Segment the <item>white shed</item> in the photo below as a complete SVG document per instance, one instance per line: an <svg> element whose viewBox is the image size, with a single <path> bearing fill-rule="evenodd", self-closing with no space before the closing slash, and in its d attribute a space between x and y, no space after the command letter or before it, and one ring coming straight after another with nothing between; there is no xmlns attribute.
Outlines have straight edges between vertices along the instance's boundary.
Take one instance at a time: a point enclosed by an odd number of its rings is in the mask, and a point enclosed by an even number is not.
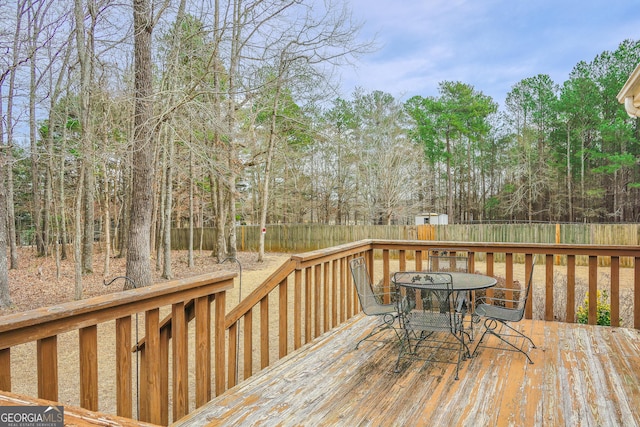
<svg viewBox="0 0 640 427"><path fill-rule="evenodd" d="M448 214L432 213L423 213L415 216L415 225L422 225L426 224L439 225L448 224Z"/></svg>

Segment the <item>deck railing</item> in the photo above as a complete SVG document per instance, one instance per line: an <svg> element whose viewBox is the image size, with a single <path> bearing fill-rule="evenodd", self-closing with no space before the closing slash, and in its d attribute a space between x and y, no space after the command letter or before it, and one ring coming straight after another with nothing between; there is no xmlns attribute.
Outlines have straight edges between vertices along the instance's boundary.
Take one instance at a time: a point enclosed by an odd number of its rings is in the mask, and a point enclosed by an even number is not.
<svg viewBox="0 0 640 427"><path fill-rule="evenodd" d="M0 317L0 390L12 391L11 349L21 344L36 342L36 369L33 374L37 383L38 398L59 402L59 382L58 337L62 334L74 331L78 332L79 406L98 412L99 387L106 378L98 378L99 350L98 325L113 325L115 348L108 349L115 355L115 365L112 370L116 387L117 415L134 419L134 406L140 420L165 425L169 424L169 373L171 371L173 420L189 413L188 384L189 333L187 323L189 319L195 319L195 348L191 349L195 363L195 397L197 405L211 400L211 354L215 355L216 378L224 378L224 320L226 291L232 288L235 275L218 275L208 274L188 279L172 281L148 287L135 289ZM134 321L140 313L144 332L144 347L135 346ZM172 328L160 326L160 311L164 306L171 314ZM133 362L134 352L140 350L140 367ZM169 371L169 354L173 362ZM139 397L139 405L134 404Z"/></svg>
<svg viewBox="0 0 640 427"><path fill-rule="evenodd" d="M576 306L583 302L576 300L577 283L582 280L577 275L577 267L585 265L587 270L585 279L588 286L588 324L596 325L598 321L598 294L604 287L598 274L599 269L607 269L609 278L606 289L610 299L611 326L620 326L621 302L623 294L621 286L621 265L630 265L629 283L624 283L626 307L632 306L631 322L623 326L640 329L640 246L627 246L446 242L387 240L365 240L353 243L295 255L225 317L225 325L229 332L227 388L239 382L238 365L242 364L243 380L255 373L254 360L258 354L261 369L353 316L360 308L348 268L348 261L361 255L367 259L373 282L384 287L390 287L390 278L394 270L425 269L429 248L464 249L470 253L471 270L493 276L501 276L507 287L523 282L535 259L536 285L542 292L542 298L533 303L531 298L525 316L532 319L534 304L543 305L535 308L544 320L574 322L576 318ZM555 283L555 273L560 269L567 278L561 285ZM565 301L555 301L558 286L564 287L559 294ZM562 305L564 312L559 314L553 310L556 305ZM254 316L255 310L260 313L256 327ZM242 334L242 346L237 344ZM278 320L269 319L274 313ZM256 331L260 336L254 339Z"/></svg>
<svg viewBox="0 0 640 427"><path fill-rule="evenodd" d="M621 300L631 300L632 321L624 326L640 329L640 246L616 246L448 242L392 240L363 240L350 244L294 255L228 313L224 313L226 291L231 285L234 276L206 276L193 281L179 281L87 300L0 318L0 389L11 390L10 348L19 343L38 340L38 397L57 401L57 378L43 374L56 366L56 335L66 331L79 329L79 351L81 379L80 404L87 409L97 408L96 341L96 324L116 319L118 398L117 415L132 417L131 352L131 320L134 313L145 312L144 340L133 346L143 352L140 395L140 419L159 424L168 424L170 406L173 421L185 415L191 408L187 369L188 321L195 317L195 406L200 406L212 397L212 389L217 395L359 313L359 305L348 267L349 261L358 256L365 256L374 284L388 288L393 271L426 267L428 249L435 248L463 249L469 253L473 271L503 278L506 286L513 286L525 276L536 259L536 284L543 296L527 308L526 317L533 318L534 310L545 320L576 321L576 293L579 269L585 269L588 289L588 324L597 325L597 294L605 285L600 283L599 270L606 268L610 278L605 286L610 298L611 324L619 327ZM555 311L558 286L562 286L562 314ZM555 284L555 273L561 270L567 278L561 285ZM167 316L161 323L159 308L170 304ZM169 378L169 353L173 362ZM171 378L172 394L169 400L169 382ZM631 265L623 273L622 265ZM215 310L209 310L215 300Z"/></svg>

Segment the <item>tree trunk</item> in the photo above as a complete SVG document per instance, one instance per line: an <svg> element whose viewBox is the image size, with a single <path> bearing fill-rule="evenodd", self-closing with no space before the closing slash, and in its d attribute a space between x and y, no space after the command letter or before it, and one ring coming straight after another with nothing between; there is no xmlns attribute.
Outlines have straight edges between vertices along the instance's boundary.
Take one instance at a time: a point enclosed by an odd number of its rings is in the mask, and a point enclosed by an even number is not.
<svg viewBox="0 0 640 427"><path fill-rule="evenodd" d="M12 303L9 292L9 284L7 262L7 231L5 219L6 217L6 186L4 185L5 169L5 162L4 153L0 153L0 308L6 308L10 307ZM2 150L3 152L5 147L2 143Z"/></svg>
<svg viewBox="0 0 640 427"><path fill-rule="evenodd" d="M6 161L7 155L11 148L10 144L6 145L3 140L4 136L3 121L0 119L0 308L8 308L12 303L10 298L7 262L7 230L5 218L7 217L7 204L6 191L7 187L5 184L7 173L5 169L8 169ZM1 83L0 86L0 118L2 115L2 108Z"/></svg>
<svg viewBox="0 0 640 427"><path fill-rule="evenodd" d="M277 116L279 105L279 99L282 83L280 77L279 77L276 84L277 84L273 102L268 140L267 153L265 164L264 179L263 189L261 203L260 230L266 230L266 223L269 195L269 184L271 173L271 167L276 140L276 132ZM259 240L258 262L263 262L265 254L265 233L261 232Z"/></svg>
<svg viewBox="0 0 640 427"><path fill-rule="evenodd" d="M82 299L83 294L82 277L82 265L81 261L82 253L82 203L84 175L84 168L80 167L80 172L78 184L76 191L74 215L75 220L74 241L73 248L74 246L75 286L75 291L74 298L78 300Z"/></svg>
<svg viewBox="0 0 640 427"><path fill-rule="evenodd" d="M163 272L162 277L166 279L172 279L171 258L171 232L172 200L172 184L173 174L172 169L174 157L175 146L173 142L173 131L169 131L172 136L167 140L167 147L168 153L167 157L165 174L166 176L165 183L166 189L164 215L164 227L163 246L164 250L163 257L164 261L163 266Z"/></svg>
<svg viewBox="0 0 640 427"><path fill-rule="evenodd" d="M193 268L195 264L193 251L194 245L194 167L193 150L189 150L189 229L188 260L188 264L189 268Z"/></svg>
<svg viewBox="0 0 640 427"><path fill-rule="evenodd" d="M30 65L29 104L29 122L30 144L31 177L32 207L32 219L35 232L36 243L37 252L39 256L46 256L45 239L42 228L42 203L40 191L40 175L37 130L36 107L37 96L36 67L36 58L35 51L37 42L36 41L39 31L37 25L38 19L33 19L31 26L31 44L32 53Z"/></svg>
<svg viewBox="0 0 640 427"><path fill-rule="evenodd" d="M126 287L139 287L151 285L153 280L150 262L151 255L150 240L153 199L152 189L154 172L155 140L151 123L153 116L153 103L151 47L152 36L151 5L150 0L133 0L134 39L134 70L135 100L133 150L133 180L126 267L127 275L133 282Z"/></svg>
<svg viewBox="0 0 640 427"><path fill-rule="evenodd" d="M571 161L571 141L570 137L571 133L571 128L569 124L567 126L567 149L566 153L567 159L567 166L566 164L567 172L567 187L568 209L568 218L569 222L573 222L573 193L572 184Z"/></svg>

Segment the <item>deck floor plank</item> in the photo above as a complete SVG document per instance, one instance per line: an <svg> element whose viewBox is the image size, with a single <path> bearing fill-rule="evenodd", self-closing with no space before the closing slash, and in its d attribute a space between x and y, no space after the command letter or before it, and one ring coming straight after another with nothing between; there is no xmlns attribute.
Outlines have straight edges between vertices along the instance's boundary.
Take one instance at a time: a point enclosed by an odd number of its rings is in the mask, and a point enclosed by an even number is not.
<svg viewBox="0 0 640 427"><path fill-rule="evenodd" d="M370 318L358 316L352 320L315 340L231 389L176 423L175 427L197 425L308 426L365 426L438 425L459 426L530 425L639 426L640 420L640 330L539 321L523 321L518 326L531 336L537 347L529 352L535 364L529 364L523 355L498 349L480 349L476 358L462 362L459 380L455 380L455 364L404 361L400 373L394 373L398 344L364 343L356 351L355 344L376 322Z"/></svg>

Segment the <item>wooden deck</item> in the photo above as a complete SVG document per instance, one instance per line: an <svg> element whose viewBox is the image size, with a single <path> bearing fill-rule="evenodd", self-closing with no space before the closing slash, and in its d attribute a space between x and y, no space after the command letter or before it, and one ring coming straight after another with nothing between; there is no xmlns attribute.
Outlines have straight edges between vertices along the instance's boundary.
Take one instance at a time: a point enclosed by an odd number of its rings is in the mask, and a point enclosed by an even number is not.
<svg viewBox="0 0 640 427"><path fill-rule="evenodd" d="M374 319L358 316L338 329L328 333L231 389L176 423L175 426L211 425L318 426L334 425L345 426L463 425L486 426L503 425L526 426L640 426L640 330L538 321L524 321L520 324L538 345L530 354L535 363L530 366L523 355L500 350L482 349L476 358L465 361L460 370L460 380L454 380L456 365L415 361L405 366L400 373L394 373L396 344L365 343L356 351L354 345L374 323Z"/></svg>

